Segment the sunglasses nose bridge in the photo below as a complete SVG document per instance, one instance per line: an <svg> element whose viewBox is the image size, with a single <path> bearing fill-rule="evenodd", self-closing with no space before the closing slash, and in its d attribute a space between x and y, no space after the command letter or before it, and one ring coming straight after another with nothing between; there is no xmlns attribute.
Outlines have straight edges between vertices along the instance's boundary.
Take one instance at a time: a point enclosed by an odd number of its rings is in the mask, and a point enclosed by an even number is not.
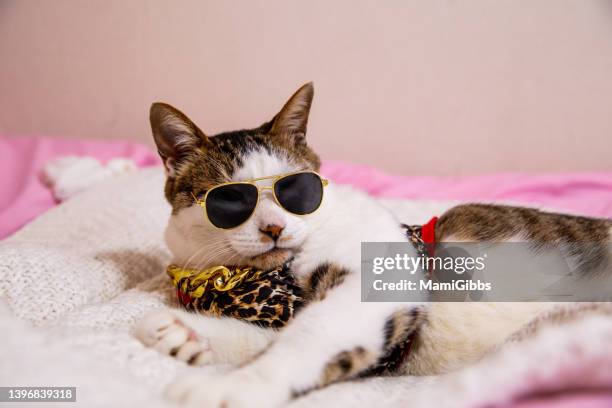
<svg viewBox="0 0 612 408"><path fill-rule="evenodd" d="M274 192L274 190L273 186L258 186L258 191L260 195L260 196L267 195L273 196Z"/></svg>

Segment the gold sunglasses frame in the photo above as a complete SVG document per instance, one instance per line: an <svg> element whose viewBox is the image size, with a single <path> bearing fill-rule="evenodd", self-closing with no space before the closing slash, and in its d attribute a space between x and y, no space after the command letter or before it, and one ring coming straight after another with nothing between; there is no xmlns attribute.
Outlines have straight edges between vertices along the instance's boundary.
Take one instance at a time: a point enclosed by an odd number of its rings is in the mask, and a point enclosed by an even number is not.
<svg viewBox="0 0 612 408"><path fill-rule="evenodd" d="M192 191L191 194L194 199L196 204L200 206L204 211L205 217L210 224L214 227L221 230L231 230L241 226L250 220L259 204L261 193L266 190L270 190L277 205L289 213L296 216L308 216L319 210L324 198L324 188L330 184L328 180L322 177L319 173L312 171L297 171L295 172L287 173L276 175L263 177L241 181L231 182L227 182L216 185L206 191L205 195L202 199L198 199ZM210 219L206 207L206 200L210 192L218 188L228 185L233 185L236 184L246 184L255 186L257 189L257 200L252 212L247 219L235 227L227 228L217 227ZM276 183L280 180L291 175L303 174L306 173L314 174L320 179L322 187L322 194L320 203L315 210L307 214L295 214L286 209L279 201L276 195L275 190ZM265 180L270 180L274 180L271 186L260 186L255 182Z"/></svg>

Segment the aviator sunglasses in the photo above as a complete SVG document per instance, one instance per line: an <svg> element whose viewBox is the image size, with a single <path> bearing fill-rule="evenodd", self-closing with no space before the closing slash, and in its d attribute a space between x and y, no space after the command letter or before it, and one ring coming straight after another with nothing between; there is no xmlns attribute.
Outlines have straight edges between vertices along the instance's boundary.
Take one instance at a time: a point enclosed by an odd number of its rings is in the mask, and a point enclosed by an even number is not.
<svg viewBox="0 0 612 408"><path fill-rule="evenodd" d="M315 212L322 203L323 195L323 188L328 185L328 180L322 178L318 173L308 171L291 173L258 178L244 181L223 183L215 186L207 191L202 199L194 198L197 204L203 208L207 218L213 226L223 229L230 229L238 227L247 221L255 211L261 194L264 190L270 190L277 204L290 213L297 215L306 215ZM272 186L258 186L255 182L264 180L273 180Z"/></svg>

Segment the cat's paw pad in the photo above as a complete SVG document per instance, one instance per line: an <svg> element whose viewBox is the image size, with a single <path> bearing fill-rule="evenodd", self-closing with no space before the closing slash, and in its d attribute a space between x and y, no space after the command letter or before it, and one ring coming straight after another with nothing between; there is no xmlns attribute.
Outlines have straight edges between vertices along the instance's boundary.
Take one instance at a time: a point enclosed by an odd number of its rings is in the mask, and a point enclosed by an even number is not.
<svg viewBox="0 0 612 408"><path fill-rule="evenodd" d="M153 348L164 354L176 357L176 358L189 364L198 366L212 363L212 351L210 348L208 340L197 335L194 330L184 325L175 315L168 311L158 311L145 316L136 326L134 332L135 336L145 345Z"/></svg>

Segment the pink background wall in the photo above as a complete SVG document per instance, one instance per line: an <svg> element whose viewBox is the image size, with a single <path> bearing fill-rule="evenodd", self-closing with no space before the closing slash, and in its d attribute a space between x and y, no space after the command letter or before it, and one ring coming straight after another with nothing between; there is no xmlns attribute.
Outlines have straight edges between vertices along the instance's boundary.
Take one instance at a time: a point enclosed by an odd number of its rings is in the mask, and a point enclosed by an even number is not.
<svg viewBox="0 0 612 408"><path fill-rule="evenodd" d="M296 87L309 80L315 80L316 94L311 120L310 141L323 157L370 164L405 174L448 174L514 170L611 170L612 162L612 4L607 1L558 0L514 1L243 1L53 1L0 1L0 132L12 134L52 134L70 137L129 138L150 143L147 115L150 102L160 99L181 108L208 133L234 128L254 126L271 117Z"/></svg>

